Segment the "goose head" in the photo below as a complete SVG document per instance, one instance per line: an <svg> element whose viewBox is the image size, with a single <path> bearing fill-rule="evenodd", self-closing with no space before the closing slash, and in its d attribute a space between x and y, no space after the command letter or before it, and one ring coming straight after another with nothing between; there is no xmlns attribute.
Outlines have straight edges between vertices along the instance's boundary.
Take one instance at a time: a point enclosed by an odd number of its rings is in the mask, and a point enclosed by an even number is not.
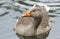
<svg viewBox="0 0 60 39"><path fill-rule="evenodd" d="M45 12L48 12L49 10L49 9L46 5L38 4L34 4L34 6L21 16L26 17L30 17L37 18L41 18L43 14ZM43 12L43 11L44 11L44 12Z"/></svg>

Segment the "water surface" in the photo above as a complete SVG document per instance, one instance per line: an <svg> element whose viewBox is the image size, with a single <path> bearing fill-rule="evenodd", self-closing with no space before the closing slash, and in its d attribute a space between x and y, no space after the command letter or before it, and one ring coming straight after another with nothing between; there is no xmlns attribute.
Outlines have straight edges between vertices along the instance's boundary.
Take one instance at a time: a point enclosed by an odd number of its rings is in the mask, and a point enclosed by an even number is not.
<svg viewBox="0 0 60 39"><path fill-rule="evenodd" d="M13 29L15 27L15 24L18 17L21 16L21 14L27 10L27 9L31 8L33 4L35 4L35 3L42 3L48 5L50 7L49 16L50 17L50 26L52 26L52 30L50 31L50 33L47 39L60 39L60 0L0 0L0 39L18 39L18 38L13 30ZM16 3L16 1L18 1L19 4ZM16 3L16 4L15 3Z"/></svg>

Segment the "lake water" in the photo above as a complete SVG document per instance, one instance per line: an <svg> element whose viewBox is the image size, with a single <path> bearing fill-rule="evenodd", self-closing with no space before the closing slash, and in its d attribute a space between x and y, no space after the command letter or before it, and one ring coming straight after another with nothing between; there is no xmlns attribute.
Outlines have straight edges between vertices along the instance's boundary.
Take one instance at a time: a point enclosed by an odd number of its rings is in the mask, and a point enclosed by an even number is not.
<svg viewBox="0 0 60 39"><path fill-rule="evenodd" d="M18 17L22 15L22 13L26 11L27 9L31 8L33 4L38 3L42 3L48 5L50 8L49 14L50 18L50 26L52 26L52 28L49 35L47 39L60 39L60 0L0 0L0 39L18 39L18 38L13 30L13 29L15 26L16 21ZM17 4L16 2L17 1L21 4Z"/></svg>

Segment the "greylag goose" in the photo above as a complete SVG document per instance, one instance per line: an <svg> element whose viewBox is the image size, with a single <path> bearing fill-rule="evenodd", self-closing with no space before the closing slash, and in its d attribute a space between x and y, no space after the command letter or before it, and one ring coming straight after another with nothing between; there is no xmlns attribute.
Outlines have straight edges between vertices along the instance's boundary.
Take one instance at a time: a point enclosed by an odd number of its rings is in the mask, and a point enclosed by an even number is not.
<svg viewBox="0 0 60 39"><path fill-rule="evenodd" d="M49 26L49 21L48 10L46 10L47 8L46 9L47 6L46 5L36 4L34 6L25 13L20 17L18 19L16 24L15 31L17 35L20 39L46 39L49 34L50 30L51 30L51 26Z"/></svg>

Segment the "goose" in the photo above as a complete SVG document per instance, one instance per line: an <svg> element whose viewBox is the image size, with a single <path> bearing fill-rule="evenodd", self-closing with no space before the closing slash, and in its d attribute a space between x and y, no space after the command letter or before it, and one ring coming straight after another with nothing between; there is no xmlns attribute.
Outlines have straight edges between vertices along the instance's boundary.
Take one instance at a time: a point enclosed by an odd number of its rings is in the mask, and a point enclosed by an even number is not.
<svg viewBox="0 0 60 39"><path fill-rule="evenodd" d="M46 39L48 36L51 29L51 26L49 26L49 21L48 10L49 12L48 6L41 4L34 4L34 6L25 12L22 16L17 19L16 25L14 29L16 33L16 34L19 38L20 39ZM47 7L47 8L46 9L46 7Z"/></svg>

